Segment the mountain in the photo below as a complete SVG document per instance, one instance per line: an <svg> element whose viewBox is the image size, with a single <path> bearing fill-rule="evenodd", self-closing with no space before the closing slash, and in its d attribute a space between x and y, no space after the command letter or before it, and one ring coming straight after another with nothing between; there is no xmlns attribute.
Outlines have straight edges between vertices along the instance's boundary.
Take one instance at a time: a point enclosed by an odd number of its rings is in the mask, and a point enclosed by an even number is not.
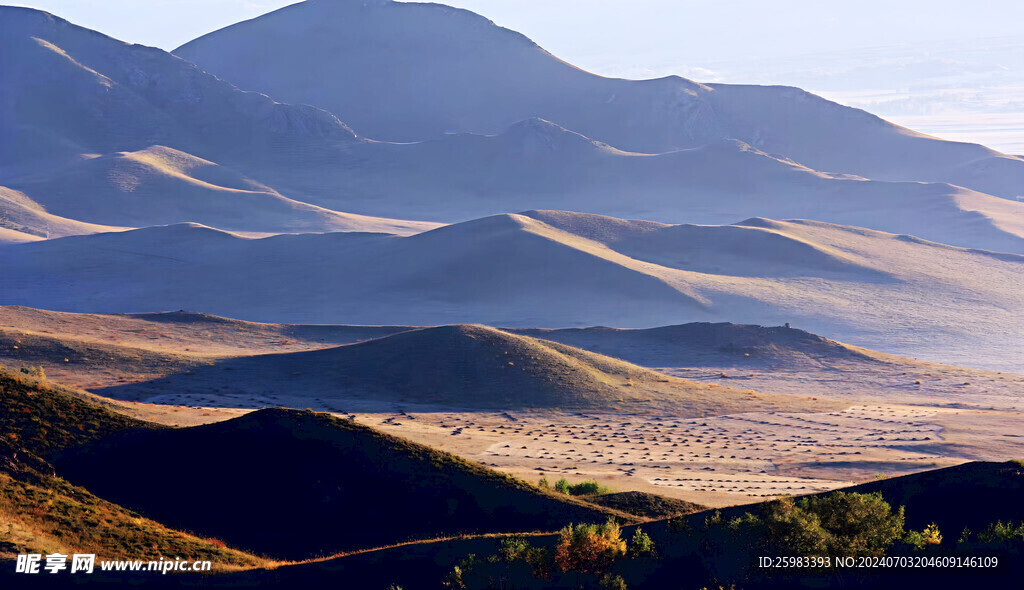
<svg viewBox="0 0 1024 590"><path fill-rule="evenodd" d="M261 94L244 92L159 49L129 45L36 10L0 6L0 50L7 59L0 73L0 133L5 139L0 152L0 227L25 233L57 236L98 231L88 224L139 226L198 220L241 231L298 231L381 230L410 233L437 226L366 218L329 211L290 199L248 177L264 165L285 166L326 158L358 140L348 128L329 113L311 107L280 104Z"/></svg>
<svg viewBox="0 0 1024 590"><path fill-rule="evenodd" d="M191 428L131 433L68 452L54 462L65 478L172 526L183 527L264 554L294 559L459 533L555 530L567 522L621 514L551 493L460 458L324 414L286 410L263 410L224 422ZM170 447L182 456L206 457L191 463L186 478L147 458ZM135 466L130 473L117 466L129 463Z"/></svg>
<svg viewBox="0 0 1024 590"><path fill-rule="evenodd" d="M392 143L358 137L335 116L312 107L283 104L257 93L244 92L185 61L156 49L125 44L39 11L0 6L3 50L18 65L0 71L0 130L7 140L0 148L0 221L5 241L33 241L27 234L57 236L97 232L96 224L121 228L193 222L231 231L270 233L364 231L410 234L449 222L526 209L574 210L675 223L730 223L751 217L814 219L918 236L952 245L1024 253L1024 204L945 183L881 182L844 174L823 173L768 151L761 139L730 139L719 133L665 154L638 153L555 117L545 121L528 110L486 133L462 133L414 143ZM359 14L413 10L432 15L439 7L385 4L358 9ZM344 1L285 10L352 10ZM599 85L613 82L558 64ZM481 43L497 29L489 25L480 27ZM559 108L574 114L580 109L558 99ZM648 126L660 130L672 127L661 120ZM402 102L423 105L426 98L414 97ZM547 64L553 58L530 44ZM645 83L617 81L629 89ZM454 20L466 18L464 11L452 11ZM631 118L623 128L638 129Z"/></svg>
<svg viewBox="0 0 1024 590"><path fill-rule="evenodd" d="M727 321L768 325L790 324L854 344L893 353L1002 370L1019 370L1021 316L1018 304L1022 257L946 246L911 237L816 222L755 219L731 226L670 226L570 213L533 212L528 214L495 216L449 226L408 237L358 233L314 234L253 239L196 225L176 225L123 232L72 237L0 247L0 272L11 279L0 285L0 302L68 311L100 313L197 309L253 321L387 325L429 325L475 323L511 327L584 327L611 323L625 329L700 321ZM125 286L112 292L111 283Z"/></svg>
<svg viewBox="0 0 1024 590"><path fill-rule="evenodd" d="M174 53L245 89L261 91L284 101L316 105L342 118L361 134L381 140L405 142L436 138L446 133L498 133L518 121L537 116L625 151L653 154L696 147L724 139L740 140L766 152L783 155L817 170L854 174L878 180L946 182L1011 199L1017 197L1024 182L1024 160L979 146L939 140L893 125L865 112L836 104L795 88L702 84L676 77L637 81L598 77L559 60L519 33L502 28L474 13L437 4L348 0L310 0L207 34L178 48Z"/></svg>
<svg viewBox="0 0 1024 590"><path fill-rule="evenodd" d="M55 163L66 163L85 153L100 154L142 150L154 145L164 145L216 162L302 159L317 149L327 149L356 140L352 132L332 115L314 108L285 105L253 92L243 92L186 62L158 49L124 43L37 10L4 6L0 12L0 47L8 58L0 76L0 127L6 140L0 155L0 179L17 170L43 169Z"/></svg>

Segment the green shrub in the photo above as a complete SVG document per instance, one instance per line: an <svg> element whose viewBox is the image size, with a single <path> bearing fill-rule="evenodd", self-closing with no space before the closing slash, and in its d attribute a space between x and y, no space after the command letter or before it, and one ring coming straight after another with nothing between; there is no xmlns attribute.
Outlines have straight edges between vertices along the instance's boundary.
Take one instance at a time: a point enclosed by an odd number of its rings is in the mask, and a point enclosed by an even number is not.
<svg viewBox="0 0 1024 590"><path fill-rule="evenodd" d="M571 484L569 487L569 494L574 496L593 495L603 494L608 492L608 488L599 484L593 480L587 480L576 484Z"/></svg>
<svg viewBox="0 0 1024 590"><path fill-rule="evenodd" d="M991 524L982 531L978 533L977 538L980 542L987 544L1000 544L1018 540L1024 541L1024 521L1018 525L1014 525L1013 521L1004 522L1000 520L995 523Z"/></svg>
<svg viewBox="0 0 1024 590"><path fill-rule="evenodd" d="M502 539L499 549L498 556L501 561L510 562L520 559L525 559L531 547L530 543L522 536L516 535Z"/></svg>
<svg viewBox="0 0 1024 590"><path fill-rule="evenodd" d="M574 484L570 484L567 479L563 478L555 482L554 490L561 493L574 496L581 496L605 494L609 491L606 486L602 486L594 480L587 480ZM539 483L540 487L547 488L547 478L542 478Z"/></svg>
<svg viewBox="0 0 1024 590"><path fill-rule="evenodd" d="M609 574L605 574L599 581L599 587L603 590L628 590L628 587L621 576Z"/></svg>
<svg viewBox="0 0 1024 590"><path fill-rule="evenodd" d="M446 590L467 590L469 587L467 583L467 577L472 574L481 562L477 559L475 554L471 554L464 558L443 578L441 586Z"/></svg>
<svg viewBox="0 0 1024 590"><path fill-rule="evenodd" d="M824 555L833 537L822 525L819 515L796 504L792 498L783 498L767 505L764 526L768 535L767 543L773 551L791 555L814 556Z"/></svg>
<svg viewBox="0 0 1024 590"><path fill-rule="evenodd" d="M669 532L680 533L689 532L692 528L686 515L679 515L668 519L667 524Z"/></svg>
<svg viewBox="0 0 1024 590"><path fill-rule="evenodd" d="M638 527L634 533L629 545L629 556L633 558L644 557L657 557L657 554L654 543L649 536Z"/></svg>

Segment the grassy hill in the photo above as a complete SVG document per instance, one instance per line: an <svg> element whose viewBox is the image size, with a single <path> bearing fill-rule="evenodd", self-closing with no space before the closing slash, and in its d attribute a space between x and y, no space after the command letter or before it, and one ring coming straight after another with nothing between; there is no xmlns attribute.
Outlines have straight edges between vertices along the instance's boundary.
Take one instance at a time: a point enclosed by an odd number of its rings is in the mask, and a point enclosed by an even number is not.
<svg viewBox="0 0 1024 590"><path fill-rule="evenodd" d="M162 427L123 416L71 391L33 377L0 369L0 520L6 525L0 528L0 560L22 553L94 553L105 559L136 559L146 556L155 559L160 555L213 561L219 570L271 565L270 561L226 547L223 542L174 530L96 495L59 477L48 459L55 453L100 440L119 432L158 430Z"/></svg>
<svg viewBox="0 0 1024 590"><path fill-rule="evenodd" d="M66 389L27 373L14 373L0 367L0 391L3 410L0 414L0 437L15 449L20 449L41 457L52 453L88 443L116 433L131 429L152 429L158 426L124 416L82 397L78 397Z"/></svg>
<svg viewBox="0 0 1024 590"><path fill-rule="evenodd" d="M697 322L679 325L642 329L622 329L603 327L568 329L520 329L512 332L551 340L603 353L645 366L699 366L703 364L717 366L730 363L751 366L770 364L803 365L811 363L845 361L874 362L874 358L861 350L802 330L783 326L769 327L742 324Z"/></svg>
<svg viewBox="0 0 1024 590"><path fill-rule="evenodd" d="M694 503L640 491L626 491L587 497L588 502L644 518L655 519L662 519L700 512L707 508Z"/></svg>
<svg viewBox="0 0 1024 590"><path fill-rule="evenodd" d="M852 588L900 588L907 578L889 571L763 573L744 568L758 546L748 532L708 524L719 511L722 523L746 513L765 514L768 503L696 513L696 508L646 494L611 494L590 499L621 512L561 496L550 495L521 481L459 458L323 414L286 410L264 410L218 424L184 429L159 428L121 416L90 400L19 374L1 373L3 409L0 415L0 512L9 526L0 532L0 558L28 551L94 550L107 557L136 557L153 553L210 559L225 569L258 569L208 578L181 577L156 583L210 587L384 587L397 582L408 590L434 588L452 567L471 553L485 560L476 566L490 575L511 575L515 587L576 588L575 575L557 573L547 580L534 579L524 565L486 562L500 550L502 536L478 533L556 530L568 522L601 522L610 514L629 524L625 511L650 517L689 512L681 519L625 526L621 536L629 540L638 525L655 541L658 559L618 561L613 569L627 580L630 588L694 587L736 579L742 588L788 588L827 583ZM1024 470L1019 463L975 463L863 484L846 492L879 493L892 507L905 506L907 531L936 522L944 535L941 544L919 551L899 542L890 550L893 555L980 555L996 551L1003 565L997 570L915 571L914 579L936 589L984 581L991 587L1012 587L1021 583L1020 549L957 543L964 526L977 533L996 521L1024 522L1024 508L1018 500L1024 483ZM282 565L227 548L224 543L288 558L348 551L328 560ZM534 546L553 548L555 535L528 536ZM88 583L123 584L124 576L96 575ZM168 527L189 528L197 534L181 533ZM54 477L45 470L54 469L69 481Z"/></svg>
<svg viewBox="0 0 1024 590"><path fill-rule="evenodd" d="M812 402L795 398L765 395L681 380L613 358L562 344L475 325L455 325L411 330L365 342L323 350L228 359L192 371L142 383L111 387L100 391L105 395L126 400L154 394L279 394L283 392L300 397L396 403L410 407L507 410L533 408L645 412L655 410L687 415L780 409L797 410L811 407Z"/></svg>
<svg viewBox="0 0 1024 590"><path fill-rule="evenodd" d="M176 372L185 371L209 361L203 357L186 352L166 352L118 343L114 344L90 339L88 335L46 334L36 333L13 328L0 327L0 363L15 367L24 366L41 367L50 377L72 386L91 389L121 382L146 380Z"/></svg>
<svg viewBox="0 0 1024 590"><path fill-rule="evenodd" d="M519 480L450 455L323 414L290 410L264 410L218 424L174 430L136 431L62 454L54 463L66 478L161 522L220 538L232 545L281 558L295 559L448 534L540 530L554 530L572 520L603 518L614 511L543 492Z"/></svg>

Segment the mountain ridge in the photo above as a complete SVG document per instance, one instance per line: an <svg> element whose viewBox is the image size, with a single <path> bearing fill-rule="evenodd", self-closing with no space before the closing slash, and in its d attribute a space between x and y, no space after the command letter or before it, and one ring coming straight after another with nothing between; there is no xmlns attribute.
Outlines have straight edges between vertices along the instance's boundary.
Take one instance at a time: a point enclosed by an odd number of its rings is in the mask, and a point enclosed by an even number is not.
<svg viewBox="0 0 1024 590"><path fill-rule="evenodd" d="M886 122L866 112L836 104L796 88L713 84L705 85L675 76L639 81L603 78L566 64L518 34L512 34L479 15L435 4L399 3L372 4L307 2L295 5L207 34L173 51L242 87L262 91L289 101L316 104L338 115L367 136L390 141L421 141L452 132L496 133L518 121L537 116L628 152L663 153L723 139L739 139L769 153L782 154L820 171L856 174L877 180L946 182L1013 199L1024 182L1024 162L978 145L941 141ZM385 103L370 105L359 96L373 96ZM358 92L340 81L360 80ZM346 56L343 60L322 61L321 56ZM331 33L343 22L346 35ZM986 179L977 174L979 168L990 169ZM311 60L315 67L299 68Z"/></svg>

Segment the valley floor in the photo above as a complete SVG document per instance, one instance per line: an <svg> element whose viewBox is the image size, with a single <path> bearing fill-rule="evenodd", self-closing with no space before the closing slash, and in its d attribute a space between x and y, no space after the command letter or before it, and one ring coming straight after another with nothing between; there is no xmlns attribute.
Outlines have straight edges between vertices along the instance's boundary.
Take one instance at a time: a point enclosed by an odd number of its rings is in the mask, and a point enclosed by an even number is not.
<svg viewBox="0 0 1024 590"><path fill-rule="evenodd" d="M551 412L477 412L373 410L363 403L357 409L340 411L344 400L323 400L312 406L413 441L453 453L535 483L544 476L552 484L563 476L571 482L593 479L615 491L644 491L715 507L752 503L780 495L801 495L835 489L870 480L945 467L971 460L1000 460L1024 456L1024 415L1016 411L972 410L880 403L852 405L842 410L817 413L764 412L693 418L653 415ZM126 407L137 417L178 426L222 421L250 410L226 407L195 407L127 402Z"/></svg>

